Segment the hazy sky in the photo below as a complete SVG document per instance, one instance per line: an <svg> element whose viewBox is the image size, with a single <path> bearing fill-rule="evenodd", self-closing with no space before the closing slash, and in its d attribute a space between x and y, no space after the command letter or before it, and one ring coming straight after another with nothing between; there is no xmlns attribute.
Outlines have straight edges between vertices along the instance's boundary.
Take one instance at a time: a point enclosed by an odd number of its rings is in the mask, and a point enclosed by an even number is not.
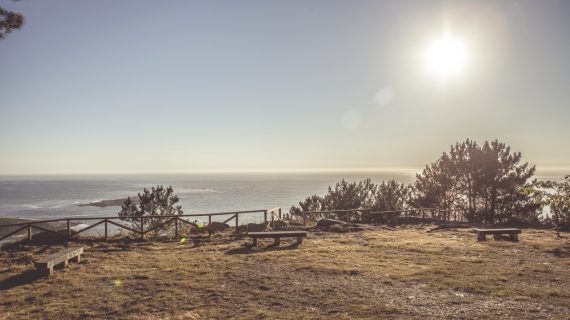
<svg viewBox="0 0 570 320"><path fill-rule="evenodd" d="M156 172L345 169L421 166L436 159L456 141L498 139L523 152L524 160L542 166L570 167L570 1L273 1L50 1L32 0L15 2L0 0L0 6L23 13L26 19L24 27L0 42L0 174ZM446 32L463 43L470 59L458 74L444 81L427 72L422 52Z"/></svg>

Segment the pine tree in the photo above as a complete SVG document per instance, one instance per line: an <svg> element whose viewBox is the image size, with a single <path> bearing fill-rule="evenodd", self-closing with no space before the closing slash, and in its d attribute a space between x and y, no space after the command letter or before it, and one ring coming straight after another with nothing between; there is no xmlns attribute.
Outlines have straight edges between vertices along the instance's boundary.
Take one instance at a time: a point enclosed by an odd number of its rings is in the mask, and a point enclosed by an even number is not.
<svg viewBox="0 0 570 320"><path fill-rule="evenodd" d="M481 146L472 140L468 139L464 142L458 143L451 147L449 154L445 153L436 161L424 169L422 173L417 175L417 179L414 185L415 198L412 202L417 207L435 207L443 209L455 209L460 210L468 221L492 223L509 221L515 218L528 221L536 220L539 207L525 194L520 190L531 183L531 179L535 171L535 167L521 162L522 157L521 153L513 153L507 145L498 141L486 142Z"/></svg>
<svg viewBox="0 0 570 320"><path fill-rule="evenodd" d="M181 205L175 205L179 202L179 198L175 195L172 186L165 188L162 186L153 187L149 190L145 188L142 194L138 193L139 205L136 205L129 197L123 204L119 216L133 225L137 229L141 227L141 221L145 229L157 228L154 230L159 231L163 229L160 225L170 218L164 216L180 215L183 213Z"/></svg>
<svg viewBox="0 0 570 320"><path fill-rule="evenodd" d="M4 39L6 36L14 30L21 28L24 22L24 19L22 15L16 12L12 12L0 7L0 39Z"/></svg>

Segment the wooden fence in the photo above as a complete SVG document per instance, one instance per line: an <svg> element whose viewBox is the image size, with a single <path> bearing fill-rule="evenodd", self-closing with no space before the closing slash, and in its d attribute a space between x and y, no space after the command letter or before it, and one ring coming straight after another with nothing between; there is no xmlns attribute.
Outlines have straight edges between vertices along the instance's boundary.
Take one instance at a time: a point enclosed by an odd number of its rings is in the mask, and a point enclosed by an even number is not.
<svg viewBox="0 0 570 320"><path fill-rule="evenodd" d="M281 207L269 210L257 210L196 214L188 214L164 216L153 216L99 217L65 218L31 221L12 224L0 225L0 229L16 228L0 238L0 241L17 234L27 231L27 239L31 240L33 235L32 230L36 229L51 234L53 234L71 239L76 236L99 225L104 225L104 238L107 239L109 235L108 226L111 225L127 230L138 235L142 240L149 233L173 224L175 235L178 236L179 232L179 226L184 225L189 225L196 228L202 228L196 223L186 220L186 218L208 217L208 223L205 228L211 236L212 232L212 217L223 216L229 217L220 223L226 224L234 220L237 233L239 228L240 215L249 214L263 214L265 222L278 220L282 220ZM66 223L65 231L51 230L44 225L50 223ZM94 221L94 223L77 231L73 230L71 225L76 222L80 222L84 223L86 221ZM150 228L145 229L145 223L153 219L164 220ZM136 229L131 225L126 225L121 222L126 220L137 221L140 226Z"/></svg>
<svg viewBox="0 0 570 320"><path fill-rule="evenodd" d="M240 215L249 214L263 214L263 222L273 222L288 219L302 219L302 225L307 226L310 221L315 221L321 218L333 218L343 220L347 222L388 224L407 224L431 222L464 222L462 214L457 214L458 210L444 210L433 208L426 208L384 211L372 211L372 209L356 209L303 212L299 215L293 216L287 214L283 216L281 208L272 209L196 214L188 214L165 216L90 217L76 218L64 218L23 222L14 224L0 225L0 229L13 228L10 232L0 237L0 241L25 231L28 240L32 239L34 229L71 239L84 232L100 225L104 226L104 240L108 239L109 235L108 226L112 225L131 232L137 235L142 239L149 233L174 224L174 235L179 236L180 226L187 225L199 229L203 227L211 236L212 232L212 217L224 216L228 217L221 224L235 223L235 233L239 232ZM192 222L186 219L198 217L207 217L209 223L205 226L199 226L196 222ZM63 223L67 226L64 230L50 230L45 224L52 223ZM72 229L72 223L93 221L95 222L77 231ZM159 219L162 221L145 229L145 223L153 219ZM138 222L128 225L123 224L125 220Z"/></svg>

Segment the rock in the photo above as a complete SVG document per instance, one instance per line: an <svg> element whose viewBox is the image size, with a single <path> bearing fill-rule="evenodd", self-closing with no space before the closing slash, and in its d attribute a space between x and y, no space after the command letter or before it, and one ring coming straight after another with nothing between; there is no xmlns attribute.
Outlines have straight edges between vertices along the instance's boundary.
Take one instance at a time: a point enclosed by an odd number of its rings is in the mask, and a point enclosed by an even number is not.
<svg viewBox="0 0 570 320"><path fill-rule="evenodd" d="M321 219L317 222L317 226L322 227L327 227L332 226L334 225L345 224L345 222L339 220L329 219Z"/></svg>
<svg viewBox="0 0 570 320"><path fill-rule="evenodd" d="M79 207L86 206L104 207L117 206L122 206L127 199L128 198L121 198L119 199L115 199L98 201L90 203L82 204L78 204ZM130 197L131 201L135 204L139 204L140 203L140 199L136 196L134 197Z"/></svg>
<svg viewBox="0 0 570 320"><path fill-rule="evenodd" d="M242 234L247 232L248 230L247 231L247 226L245 225L240 225L242 226L238 226L236 231L238 234Z"/></svg>
<svg viewBox="0 0 570 320"><path fill-rule="evenodd" d="M211 225L210 225L205 228L209 231L214 232L226 231L224 230L230 229L230 226L227 224L219 222L212 222Z"/></svg>
<svg viewBox="0 0 570 320"><path fill-rule="evenodd" d="M349 232L349 229L345 227L347 226L341 225L333 225L327 228L329 232L341 233L345 233Z"/></svg>
<svg viewBox="0 0 570 320"><path fill-rule="evenodd" d="M370 227L364 225L356 224L348 224L342 223L344 224L339 224L333 225L329 227L326 227L326 230L330 232L340 233L355 232L360 232L365 231L370 229Z"/></svg>
<svg viewBox="0 0 570 320"><path fill-rule="evenodd" d="M271 229L269 225L269 221L264 223L257 224L253 223L249 223L247 226L247 231L250 232L259 232L270 231Z"/></svg>

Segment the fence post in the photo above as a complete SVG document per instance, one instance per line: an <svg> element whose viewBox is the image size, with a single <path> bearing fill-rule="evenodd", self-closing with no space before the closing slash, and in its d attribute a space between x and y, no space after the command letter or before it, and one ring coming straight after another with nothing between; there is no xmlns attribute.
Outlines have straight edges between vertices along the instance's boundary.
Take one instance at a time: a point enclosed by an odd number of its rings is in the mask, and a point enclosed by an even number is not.
<svg viewBox="0 0 570 320"><path fill-rule="evenodd" d="M71 238L71 232L70 225L70 221L71 220L67 219L67 234L68 238Z"/></svg>
<svg viewBox="0 0 570 320"><path fill-rule="evenodd" d="M140 229L142 230L140 230L141 236L141 240L145 239L144 238L144 226L143 222L144 224L143 219L145 218L141 217Z"/></svg>
<svg viewBox="0 0 570 320"><path fill-rule="evenodd" d="M268 222L267 215L267 210L264 210L264 222L267 223Z"/></svg>
<svg viewBox="0 0 570 320"><path fill-rule="evenodd" d="M303 212L303 226L305 227L307 224L307 217L306 212Z"/></svg>
<svg viewBox="0 0 570 320"><path fill-rule="evenodd" d="M239 222L238 218L239 214L237 212L235 215L235 219L236 223L235 221L236 227L236 234L240 232L238 232L239 226Z"/></svg>
<svg viewBox="0 0 570 320"><path fill-rule="evenodd" d="M212 221L212 216L210 215L208 215L208 229L209 237L211 237L212 233L211 227Z"/></svg>
<svg viewBox="0 0 570 320"><path fill-rule="evenodd" d="M175 237L178 237L178 219L180 218L176 218L175 221Z"/></svg>
<svg viewBox="0 0 570 320"><path fill-rule="evenodd" d="M104 219L105 223L104 221L104 236L106 242L108 238L108 226L107 219Z"/></svg>
<svg viewBox="0 0 570 320"><path fill-rule="evenodd" d="M282 212L280 207L278 212L279 216L279 220L282 220Z"/></svg>
<svg viewBox="0 0 570 320"><path fill-rule="evenodd" d="M32 239L32 237L31 224L28 224L27 227L27 239L30 240Z"/></svg>

